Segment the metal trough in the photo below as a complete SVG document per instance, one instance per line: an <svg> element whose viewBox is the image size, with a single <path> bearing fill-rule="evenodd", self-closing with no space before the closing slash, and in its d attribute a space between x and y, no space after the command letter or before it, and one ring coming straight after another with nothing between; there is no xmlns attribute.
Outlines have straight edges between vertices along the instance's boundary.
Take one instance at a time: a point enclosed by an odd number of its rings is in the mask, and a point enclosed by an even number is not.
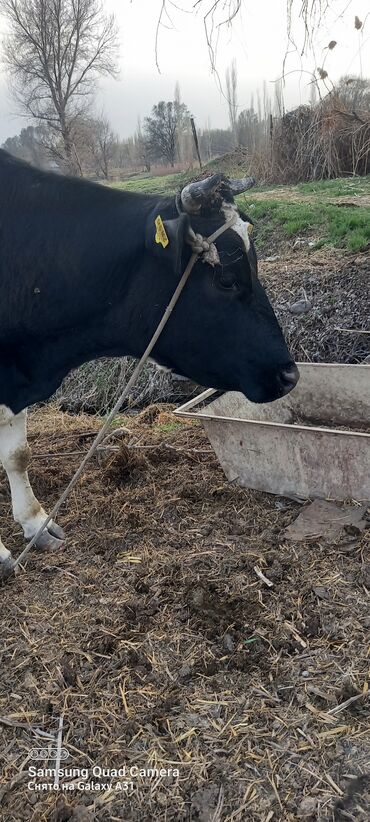
<svg viewBox="0 0 370 822"><path fill-rule="evenodd" d="M301 377L296 387L288 396L269 404L252 404L241 393L231 392L220 395L211 388L175 411L175 415L200 419L228 479L243 486L282 495L292 495L308 498L355 499L361 501L370 500L370 365L314 364L300 363L299 368Z"/></svg>

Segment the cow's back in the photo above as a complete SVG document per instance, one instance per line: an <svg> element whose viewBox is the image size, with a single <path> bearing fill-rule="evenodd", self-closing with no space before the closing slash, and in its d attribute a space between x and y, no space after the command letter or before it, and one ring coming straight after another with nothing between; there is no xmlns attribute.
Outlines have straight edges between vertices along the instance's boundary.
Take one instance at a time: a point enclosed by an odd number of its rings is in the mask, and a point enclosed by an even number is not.
<svg viewBox="0 0 370 822"><path fill-rule="evenodd" d="M28 329L37 334L38 323L44 335L49 329L63 328L75 322L79 324L109 303L113 295L117 299L117 288L124 290L127 273L130 268L130 261L144 241L143 216L152 206L150 199L114 190L106 186L42 171L18 160L0 150L0 285L7 298L0 308L0 334L14 333L20 325L23 333Z"/></svg>

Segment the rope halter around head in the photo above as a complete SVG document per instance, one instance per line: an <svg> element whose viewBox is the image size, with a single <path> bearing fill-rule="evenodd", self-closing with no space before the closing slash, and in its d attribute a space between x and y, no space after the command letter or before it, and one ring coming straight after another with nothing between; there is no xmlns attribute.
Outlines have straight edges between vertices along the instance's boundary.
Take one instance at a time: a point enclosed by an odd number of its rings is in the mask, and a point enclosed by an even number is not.
<svg viewBox="0 0 370 822"><path fill-rule="evenodd" d="M212 265L220 264L220 260L217 248L214 241L223 233L234 225L238 218L236 213L228 220L211 235L207 238L205 238L200 234L195 232L190 227L187 241L192 248L192 252L201 258L202 262L206 262Z"/></svg>

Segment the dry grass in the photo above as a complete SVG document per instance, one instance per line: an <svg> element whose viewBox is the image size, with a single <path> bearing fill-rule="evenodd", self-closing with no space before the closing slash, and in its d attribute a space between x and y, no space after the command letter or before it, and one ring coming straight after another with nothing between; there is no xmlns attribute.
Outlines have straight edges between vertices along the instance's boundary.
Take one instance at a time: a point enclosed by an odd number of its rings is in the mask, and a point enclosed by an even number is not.
<svg viewBox="0 0 370 822"><path fill-rule="evenodd" d="M200 426L186 421L172 431L170 412L157 407L137 418L126 419L121 449L102 455L90 466L60 519L68 534L68 546L61 556L31 554L25 571L2 587L0 713L2 776L0 791L3 820L42 822L46 820L174 820L292 822L296 820L368 820L370 758L368 680L368 529L358 542L337 545L285 543L282 531L299 513L298 504L227 484ZM179 767L180 777L138 778L128 796L109 788L98 793L36 794L27 790L30 749L45 743L38 731L56 734L61 713L64 717L64 746L71 752L67 765L121 767L125 765ZM31 414L32 478L37 493L49 507L66 484L99 421L87 416L74 417L46 408ZM20 532L10 526L10 506L2 495L0 511L1 535L14 552L21 546ZM256 565L274 586L268 587L256 573Z"/></svg>
<svg viewBox="0 0 370 822"><path fill-rule="evenodd" d="M105 413L113 407L118 399L125 385L131 377L137 361L130 357L102 359L86 363L79 368L72 371L66 378L60 388L56 393L55 398L61 408L76 413L83 411L90 413ZM154 402L180 402L184 396L184 381L173 378L170 373L158 368L153 364L147 363L140 375L127 401L127 406L142 407ZM187 384L187 396L189 392L189 384Z"/></svg>

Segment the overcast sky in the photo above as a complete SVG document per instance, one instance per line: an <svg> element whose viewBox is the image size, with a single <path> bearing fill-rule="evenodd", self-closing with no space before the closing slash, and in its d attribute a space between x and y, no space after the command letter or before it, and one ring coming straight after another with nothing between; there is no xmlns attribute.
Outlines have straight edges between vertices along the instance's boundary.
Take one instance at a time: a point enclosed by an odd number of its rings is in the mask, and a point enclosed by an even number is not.
<svg viewBox="0 0 370 822"><path fill-rule="evenodd" d="M96 106L97 113L104 112L110 119L113 129L123 138L135 132L138 117L144 118L155 103L162 99L173 99L176 80L180 83L181 96L195 117L198 127L203 128L209 119L211 127L228 127L227 104L211 72L208 52L204 37L203 14L185 13L193 8L195 0L174 0L183 12L170 5L172 23L167 19L159 34L159 59L161 74L157 70L155 62L155 33L162 0L103 0L106 10L115 12L120 31L120 75L118 80L108 79L101 81ZM219 29L217 66L222 82L228 64L235 57L238 69L238 94L240 110L249 106L251 97L266 81L272 97L274 93L274 80L281 75L284 55L287 47L286 16L286 0L243 0L243 8L231 27ZM310 77L298 69L310 71L323 64L326 55L325 68L333 80L344 74L361 74L360 43L363 76L370 76L370 15L362 32L354 29L355 13L364 21L369 8L368 0L332 0L331 9L315 40L315 53L301 59L299 53L303 40L303 28L298 18L294 21L293 31L298 50L291 49L286 62L285 105L289 108L308 100ZM26 122L19 117L7 90L6 77L0 74L0 142L17 133ZM339 44L329 54L325 48L331 39ZM203 8L212 6L212 0L203 0ZM296 8L301 7L301 0L296 0Z"/></svg>

